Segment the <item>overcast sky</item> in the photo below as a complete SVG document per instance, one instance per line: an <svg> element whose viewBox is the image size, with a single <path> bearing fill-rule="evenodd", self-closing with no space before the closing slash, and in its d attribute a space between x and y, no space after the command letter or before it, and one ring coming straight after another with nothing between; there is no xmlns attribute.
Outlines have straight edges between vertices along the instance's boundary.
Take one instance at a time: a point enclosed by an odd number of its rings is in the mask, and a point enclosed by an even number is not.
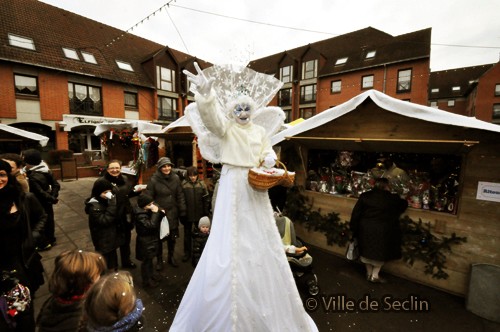
<svg viewBox="0 0 500 332"><path fill-rule="evenodd" d="M242 63L371 26L394 36L432 27L431 56L431 70L434 71L494 63L500 60L500 0L424 0L412 1L390 0L309 0L305 1L287 0L178 0L40 0L44 2L151 40L213 63ZM161 7L165 7L154 15L149 16Z"/></svg>

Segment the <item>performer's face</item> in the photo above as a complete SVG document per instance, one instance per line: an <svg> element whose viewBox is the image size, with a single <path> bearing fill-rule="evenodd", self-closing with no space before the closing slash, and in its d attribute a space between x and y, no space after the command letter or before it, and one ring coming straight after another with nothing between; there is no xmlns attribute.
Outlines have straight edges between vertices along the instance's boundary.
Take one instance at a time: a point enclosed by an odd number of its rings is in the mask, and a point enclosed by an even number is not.
<svg viewBox="0 0 500 332"><path fill-rule="evenodd" d="M252 109L250 105L246 104L238 104L233 111L233 114L236 122L242 125L247 125L250 121L250 113Z"/></svg>

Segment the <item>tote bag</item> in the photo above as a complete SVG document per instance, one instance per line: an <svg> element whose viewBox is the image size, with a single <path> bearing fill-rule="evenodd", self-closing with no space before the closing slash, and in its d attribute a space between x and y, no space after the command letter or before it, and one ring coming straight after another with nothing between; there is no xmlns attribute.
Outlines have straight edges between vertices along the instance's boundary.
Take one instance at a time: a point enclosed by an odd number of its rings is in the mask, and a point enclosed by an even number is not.
<svg viewBox="0 0 500 332"><path fill-rule="evenodd" d="M160 226L160 240L164 238L169 235L170 231L169 227L169 223L167 218L168 217L164 216L161 221Z"/></svg>
<svg viewBox="0 0 500 332"><path fill-rule="evenodd" d="M357 260L359 257L359 251L357 239L354 239L349 242L346 252L346 258L351 261Z"/></svg>

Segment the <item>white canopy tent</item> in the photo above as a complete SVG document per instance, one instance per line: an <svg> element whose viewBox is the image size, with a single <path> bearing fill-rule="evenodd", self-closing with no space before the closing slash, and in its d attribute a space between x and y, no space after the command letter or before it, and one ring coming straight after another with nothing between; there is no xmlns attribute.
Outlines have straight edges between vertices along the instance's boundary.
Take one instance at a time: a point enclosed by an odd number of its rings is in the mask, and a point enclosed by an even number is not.
<svg viewBox="0 0 500 332"><path fill-rule="evenodd" d="M98 136L107 131L111 129L138 128L137 129L139 137L143 132L156 133L156 132L161 133L162 126L147 121L135 120L130 120L128 121L123 121L107 123L107 122L96 125L96 127L94 131L94 135Z"/></svg>
<svg viewBox="0 0 500 332"><path fill-rule="evenodd" d="M20 137L38 141L42 147L46 146L49 140L49 138L45 136L28 131L17 128L3 124L0 124L0 130Z"/></svg>
<svg viewBox="0 0 500 332"><path fill-rule="evenodd" d="M274 145L279 143L288 138L318 127L326 123L336 119L354 110L368 98L381 108L387 111L396 113L408 117L436 123L491 131L496 132L500 132L500 126L498 125L479 120L473 117L469 117L452 113L434 108L400 100L389 96L376 90L369 90L355 97L344 103L324 111L306 120L276 134L271 139L271 144Z"/></svg>

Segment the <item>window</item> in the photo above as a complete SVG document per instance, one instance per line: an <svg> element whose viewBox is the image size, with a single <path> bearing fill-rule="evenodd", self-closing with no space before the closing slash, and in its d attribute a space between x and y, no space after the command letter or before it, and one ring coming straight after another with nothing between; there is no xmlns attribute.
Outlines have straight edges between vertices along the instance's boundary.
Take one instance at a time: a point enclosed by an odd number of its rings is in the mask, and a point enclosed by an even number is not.
<svg viewBox="0 0 500 332"><path fill-rule="evenodd" d="M431 88L431 93L438 93L439 92L439 88L433 88L432 90Z"/></svg>
<svg viewBox="0 0 500 332"><path fill-rule="evenodd" d="M65 57L71 59L76 60L80 60L80 59L76 50L74 49L67 48L63 48L63 50Z"/></svg>
<svg viewBox="0 0 500 332"><path fill-rule="evenodd" d="M376 53L376 51L370 51L366 53L366 55L365 59L371 59L375 57Z"/></svg>
<svg viewBox="0 0 500 332"><path fill-rule="evenodd" d="M315 108L303 108L301 109L300 110L300 117L304 119L307 119L313 116L314 116L315 112Z"/></svg>
<svg viewBox="0 0 500 332"><path fill-rule="evenodd" d="M162 120L174 120L177 118L176 109L176 99L169 98L160 96L159 98L158 96L158 109L159 119Z"/></svg>
<svg viewBox="0 0 500 332"><path fill-rule="evenodd" d="M335 66L342 65L346 63L348 59L348 57L343 57L345 58L341 58L337 59L336 64L335 62Z"/></svg>
<svg viewBox="0 0 500 332"><path fill-rule="evenodd" d="M292 82L293 78L292 73L292 66L286 66L280 68L280 78L283 83L288 83Z"/></svg>
<svg viewBox="0 0 500 332"><path fill-rule="evenodd" d="M410 69L406 69L404 70L399 70L398 73L397 92L409 92L411 89L411 82L412 70Z"/></svg>
<svg viewBox="0 0 500 332"><path fill-rule="evenodd" d="M101 91L99 87L68 82L68 91L70 107L70 114L95 115L103 115L102 108Z"/></svg>
<svg viewBox="0 0 500 332"><path fill-rule="evenodd" d="M332 81L331 84L331 93L340 93L341 91L341 80L336 80L338 81Z"/></svg>
<svg viewBox="0 0 500 332"><path fill-rule="evenodd" d="M101 146L100 137L93 134L95 129L95 127L82 126L82 127L73 128L68 134L68 139L69 149L76 153L82 153L86 151L92 151L97 152L101 150Z"/></svg>
<svg viewBox="0 0 500 332"><path fill-rule="evenodd" d="M373 88L374 80L374 75L367 75L362 77L362 89L366 89Z"/></svg>
<svg viewBox="0 0 500 332"><path fill-rule="evenodd" d="M8 33L9 45L19 47L31 50L35 50L35 47L33 39L16 35Z"/></svg>
<svg viewBox="0 0 500 332"><path fill-rule="evenodd" d="M38 91L37 78L35 77L21 75L15 74L14 78L15 84L15 93L25 95L38 96Z"/></svg>
<svg viewBox="0 0 500 332"><path fill-rule="evenodd" d="M460 90L460 86L453 86L452 89L453 92L459 92Z"/></svg>
<svg viewBox="0 0 500 332"><path fill-rule="evenodd" d="M291 95L291 88L287 89L283 89L279 91L278 96L278 106L289 106L292 104Z"/></svg>
<svg viewBox="0 0 500 332"><path fill-rule="evenodd" d="M88 63L97 64L97 62L93 54L85 52L81 51L84 61Z"/></svg>
<svg viewBox="0 0 500 332"><path fill-rule="evenodd" d="M137 100L137 93L127 92L125 92L124 95L124 103L125 107L138 109L137 108L138 105Z"/></svg>
<svg viewBox="0 0 500 332"><path fill-rule="evenodd" d="M116 60L115 60L117 64L120 69L133 72L134 71L130 63L122 61Z"/></svg>
<svg viewBox="0 0 500 332"><path fill-rule="evenodd" d="M175 71L165 67L157 66L157 88L161 90L170 91L174 92L175 82Z"/></svg>
<svg viewBox="0 0 500 332"><path fill-rule="evenodd" d="M302 78L305 79L309 79L316 78L317 76L317 60L311 60L304 63L303 62L302 71Z"/></svg>
<svg viewBox="0 0 500 332"><path fill-rule="evenodd" d="M438 102L436 101L431 101L430 103L430 107L437 108L438 108Z"/></svg>
<svg viewBox="0 0 500 332"><path fill-rule="evenodd" d="M287 123L291 122L292 120L292 111L290 110L283 110L285 114L285 118L284 122Z"/></svg>
<svg viewBox="0 0 500 332"><path fill-rule="evenodd" d="M316 101L316 85L314 84L312 85L301 86L301 103L305 103L314 102Z"/></svg>
<svg viewBox="0 0 500 332"><path fill-rule="evenodd" d="M454 107L455 105L455 101L454 99L450 99L449 101L448 99L447 106L450 107Z"/></svg>
<svg viewBox="0 0 500 332"><path fill-rule="evenodd" d="M493 112L492 116L493 120L500 120L500 104L493 104Z"/></svg>
<svg viewBox="0 0 500 332"><path fill-rule="evenodd" d="M495 96L500 96L500 84L496 84L495 87Z"/></svg>

